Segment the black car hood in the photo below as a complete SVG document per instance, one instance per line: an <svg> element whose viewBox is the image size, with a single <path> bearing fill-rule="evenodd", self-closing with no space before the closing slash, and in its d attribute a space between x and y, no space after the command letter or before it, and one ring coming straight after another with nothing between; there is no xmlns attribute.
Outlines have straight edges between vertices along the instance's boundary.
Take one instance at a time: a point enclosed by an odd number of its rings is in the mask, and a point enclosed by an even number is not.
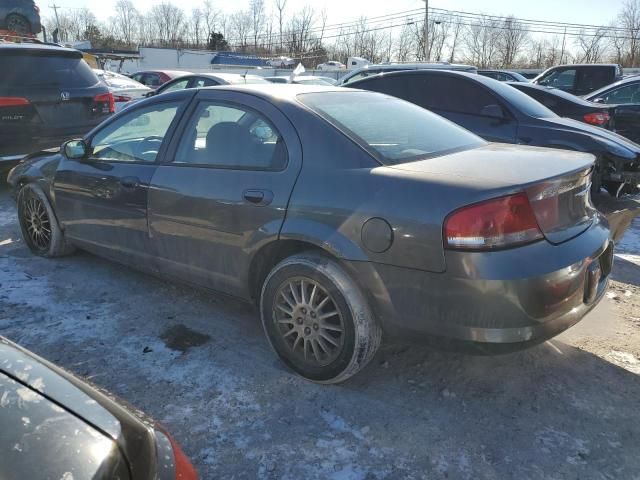
<svg viewBox="0 0 640 480"><path fill-rule="evenodd" d="M603 139L606 141L614 143L619 146L627 149L636 154L640 154L640 145L639 145L624 137L614 132L598 127L590 125L586 123L571 119L562 117L554 117L541 119L547 122L553 123L561 127L569 130L578 131L589 135L597 139Z"/></svg>

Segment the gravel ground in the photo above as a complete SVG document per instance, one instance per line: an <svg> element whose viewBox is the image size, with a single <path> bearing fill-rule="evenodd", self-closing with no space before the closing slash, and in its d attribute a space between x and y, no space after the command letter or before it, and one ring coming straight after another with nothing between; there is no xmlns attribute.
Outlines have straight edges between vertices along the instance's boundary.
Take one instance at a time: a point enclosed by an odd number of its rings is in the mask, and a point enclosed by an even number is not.
<svg viewBox="0 0 640 480"><path fill-rule="evenodd" d="M164 423L190 456L204 479L374 479L429 478L640 479L640 224L637 220L621 243L609 296L583 322L554 340L523 352L495 357L476 357L439 352L416 346L384 346L369 368L340 386L320 386L303 381L286 370L270 351L253 308L233 300L162 281L83 253L55 261L32 256L19 237L14 207L5 188L0 186L0 333L125 399Z"/></svg>

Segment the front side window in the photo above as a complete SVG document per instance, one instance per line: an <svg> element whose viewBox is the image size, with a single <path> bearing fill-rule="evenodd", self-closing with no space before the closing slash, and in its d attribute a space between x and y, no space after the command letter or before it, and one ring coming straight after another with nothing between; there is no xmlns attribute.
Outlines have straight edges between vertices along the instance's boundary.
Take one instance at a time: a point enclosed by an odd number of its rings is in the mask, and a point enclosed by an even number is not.
<svg viewBox="0 0 640 480"><path fill-rule="evenodd" d="M155 87L161 85L160 75L156 74L146 74L144 77L144 81L143 83L149 86Z"/></svg>
<svg viewBox="0 0 640 480"><path fill-rule="evenodd" d="M272 123L262 115L254 111L237 105L208 102L201 102L188 124L175 157L174 163L210 166L235 169L274 170L282 170L287 164L287 154L283 139Z"/></svg>
<svg viewBox="0 0 640 480"><path fill-rule="evenodd" d="M575 83L576 73L576 69L568 69L566 70L557 70L552 72L547 76L539 81L538 84L545 86L549 86L565 90L573 88Z"/></svg>
<svg viewBox="0 0 640 480"><path fill-rule="evenodd" d="M610 91L605 94L600 96L606 104L621 104L640 103L640 83L633 83Z"/></svg>
<svg viewBox="0 0 640 480"><path fill-rule="evenodd" d="M474 148L486 144L483 140L472 133L439 116L411 103L385 95L369 92L345 91L302 94L297 97L299 101L313 110L364 148L382 164L392 165L439 156L456 151Z"/></svg>
<svg viewBox="0 0 640 480"><path fill-rule="evenodd" d="M166 102L141 108L124 115L98 132L91 141L92 149L91 158L95 160L126 162L141 162L150 163L155 161L165 136L181 104L177 102Z"/></svg>

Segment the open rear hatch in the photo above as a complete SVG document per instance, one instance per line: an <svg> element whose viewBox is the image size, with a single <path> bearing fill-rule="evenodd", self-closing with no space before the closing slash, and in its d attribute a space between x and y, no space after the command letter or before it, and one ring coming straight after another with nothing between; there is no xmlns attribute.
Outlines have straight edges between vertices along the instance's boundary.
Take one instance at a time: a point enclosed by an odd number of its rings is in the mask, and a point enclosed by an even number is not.
<svg viewBox="0 0 640 480"><path fill-rule="evenodd" d="M592 167L581 170L572 172L528 186L525 190L541 230L546 239L553 244L559 244L575 237L585 231L592 223L597 213L590 196Z"/></svg>

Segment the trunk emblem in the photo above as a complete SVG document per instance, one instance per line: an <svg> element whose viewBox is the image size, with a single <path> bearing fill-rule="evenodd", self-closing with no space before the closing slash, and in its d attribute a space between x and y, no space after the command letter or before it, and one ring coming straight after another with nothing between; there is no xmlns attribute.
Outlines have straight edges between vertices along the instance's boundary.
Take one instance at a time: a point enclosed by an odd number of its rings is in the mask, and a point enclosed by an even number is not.
<svg viewBox="0 0 640 480"><path fill-rule="evenodd" d="M62 101L66 101L70 100L70 93L65 91L63 91L62 93L61 91L60 97Z"/></svg>

